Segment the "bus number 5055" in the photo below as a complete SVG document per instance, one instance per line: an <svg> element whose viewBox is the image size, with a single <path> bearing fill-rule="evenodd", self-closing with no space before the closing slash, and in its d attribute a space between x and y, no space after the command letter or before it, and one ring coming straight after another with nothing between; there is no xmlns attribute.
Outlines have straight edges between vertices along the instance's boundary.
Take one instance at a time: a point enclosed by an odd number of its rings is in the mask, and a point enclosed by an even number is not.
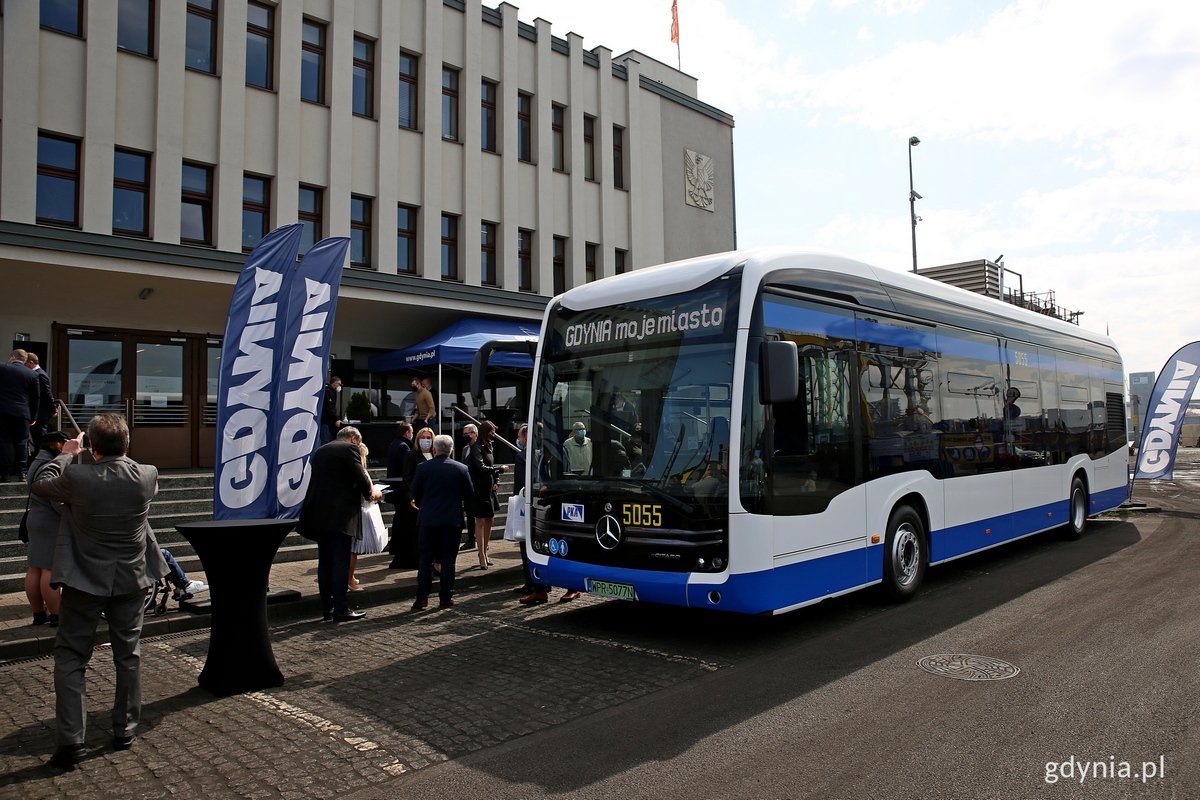
<svg viewBox="0 0 1200 800"><path fill-rule="evenodd" d="M639 527L662 527L662 521L661 506L654 504L623 504L623 521L625 525Z"/></svg>

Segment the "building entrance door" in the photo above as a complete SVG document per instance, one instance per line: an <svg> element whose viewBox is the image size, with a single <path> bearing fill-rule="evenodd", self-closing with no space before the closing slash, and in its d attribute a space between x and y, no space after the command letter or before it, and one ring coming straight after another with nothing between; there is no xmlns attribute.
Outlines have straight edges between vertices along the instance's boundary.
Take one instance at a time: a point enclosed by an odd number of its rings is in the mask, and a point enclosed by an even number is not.
<svg viewBox="0 0 1200 800"><path fill-rule="evenodd" d="M201 446L202 436L213 437L212 423L205 424L210 413L208 367L211 338L205 336L121 331L55 326L55 389L79 427L85 427L94 414L108 412L124 415L131 431L130 457L162 468L211 467L213 445Z"/></svg>

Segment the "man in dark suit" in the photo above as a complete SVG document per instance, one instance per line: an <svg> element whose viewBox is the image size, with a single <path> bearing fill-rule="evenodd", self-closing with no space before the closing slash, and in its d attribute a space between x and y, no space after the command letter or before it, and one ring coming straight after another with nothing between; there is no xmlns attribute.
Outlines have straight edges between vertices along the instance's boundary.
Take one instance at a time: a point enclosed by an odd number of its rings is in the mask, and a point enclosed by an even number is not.
<svg viewBox="0 0 1200 800"><path fill-rule="evenodd" d="M435 561L441 564L439 608L448 608L454 605L452 597L459 537L463 524L463 505L473 494L473 485L466 466L449 458L453 451L453 438L446 435L438 435L433 440L433 458L419 465L416 470L411 490L413 507L418 510L419 557L417 595L412 610L420 610L427 607L432 581L432 566Z"/></svg>
<svg viewBox="0 0 1200 800"><path fill-rule="evenodd" d="M116 688L112 719L114 749L121 750L131 748L140 716L140 640L146 591L167 573L167 567L147 519L149 505L157 490L157 468L128 459L129 431L122 415L101 413L92 418L87 428L94 464L70 464L82 448L81 438L68 440L54 462L61 462L62 473L33 482L31 492L41 498L64 503L51 576L51 586L62 588L59 626L53 653L58 749L50 762L55 766L71 769L84 755L86 711L85 673L93 651L95 632L102 611L107 620L116 675Z"/></svg>
<svg viewBox="0 0 1200 800"><path fill-rule="evenodd" d="M396 508L392 519L388 550L393 557L388 568L393 569L410 568L416 564L411 559L415 555L414 538L415 515L410 505L409 488L403 480L405 465L411 451L412 427L407 421L401 421L397 424L395 436L389 446L387 462L387 478L391 488L385 500Z"/></svg>
<svg viewBox="0 0 1200 800"><path fill-rule="evenodd" d="M23 350L13 350L7 363L0 366L0 481L23 480L27 461L27 441L31 426L36 422L39 412L39 389L37 377L24 365L28 354Z"/></svg>
<svg viewBox="0 0 1200 800"><path fill-rule="evenodd" d="M26 355L25 366L34 373L39 385L39 406L35 422L31 425L30 438L30 449L35 455L40 448L42 438L45 434L50 419L57 415L57 408L51 390L51 383L49 375L40 367L38 354L28 350Z"/></svg>
<svg viewBox="0 0 1200 800"><path fill-rule="evenodd" d="M364 612L350 610L347 603L348 575L352 542L358 536L363 500L380 500L383 494L374 488L363 462L360 448L361 436L357 428L346 426L339 429L336 439L318 448L313 454L309 463L311 473L305 499L299 516L298 533L317 542L318 548L317 578L324 620L342 622L358 620L366 616Z"/></svg>
<svg viewBox="0 0 1200 800"><path fill-rule="evenodd" d="M324 391L320 421L320 441L322 445L333 441L342 425L340 412L338 408L338 402L342 387L342 381L336 376L332 376Z"/></svg>

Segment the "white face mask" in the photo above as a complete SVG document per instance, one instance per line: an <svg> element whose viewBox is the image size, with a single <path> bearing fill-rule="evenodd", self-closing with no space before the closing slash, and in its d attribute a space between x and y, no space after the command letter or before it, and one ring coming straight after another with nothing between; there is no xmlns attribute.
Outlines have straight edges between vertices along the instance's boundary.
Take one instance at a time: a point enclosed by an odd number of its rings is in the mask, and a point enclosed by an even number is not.
<svg viewBox="0 0 1200 800"><path fill-rule="evenodd" d="M342 390L342 386L338 386L334 387L335 394L336 393L340 393Z"/></svg>
<svg viewBox="0 0 1200 800"><path fill-rule="evenodd" d="M419 439L419 446L422 451L427 451L431 450L432 440L425 438Z"/></svg>

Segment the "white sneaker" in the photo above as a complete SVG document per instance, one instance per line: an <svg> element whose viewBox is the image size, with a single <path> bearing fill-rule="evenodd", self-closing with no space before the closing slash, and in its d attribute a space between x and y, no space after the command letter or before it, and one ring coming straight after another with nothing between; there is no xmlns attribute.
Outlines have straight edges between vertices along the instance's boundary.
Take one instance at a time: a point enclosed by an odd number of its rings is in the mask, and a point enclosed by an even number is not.
<svg viewBox="0 0 1200 800"><path fill-rule="evenodd" d="M193 595L209 591L209 586L206 584L197 580L190 580L188 584L184 587L184 591L189 594Z"/></svg>

